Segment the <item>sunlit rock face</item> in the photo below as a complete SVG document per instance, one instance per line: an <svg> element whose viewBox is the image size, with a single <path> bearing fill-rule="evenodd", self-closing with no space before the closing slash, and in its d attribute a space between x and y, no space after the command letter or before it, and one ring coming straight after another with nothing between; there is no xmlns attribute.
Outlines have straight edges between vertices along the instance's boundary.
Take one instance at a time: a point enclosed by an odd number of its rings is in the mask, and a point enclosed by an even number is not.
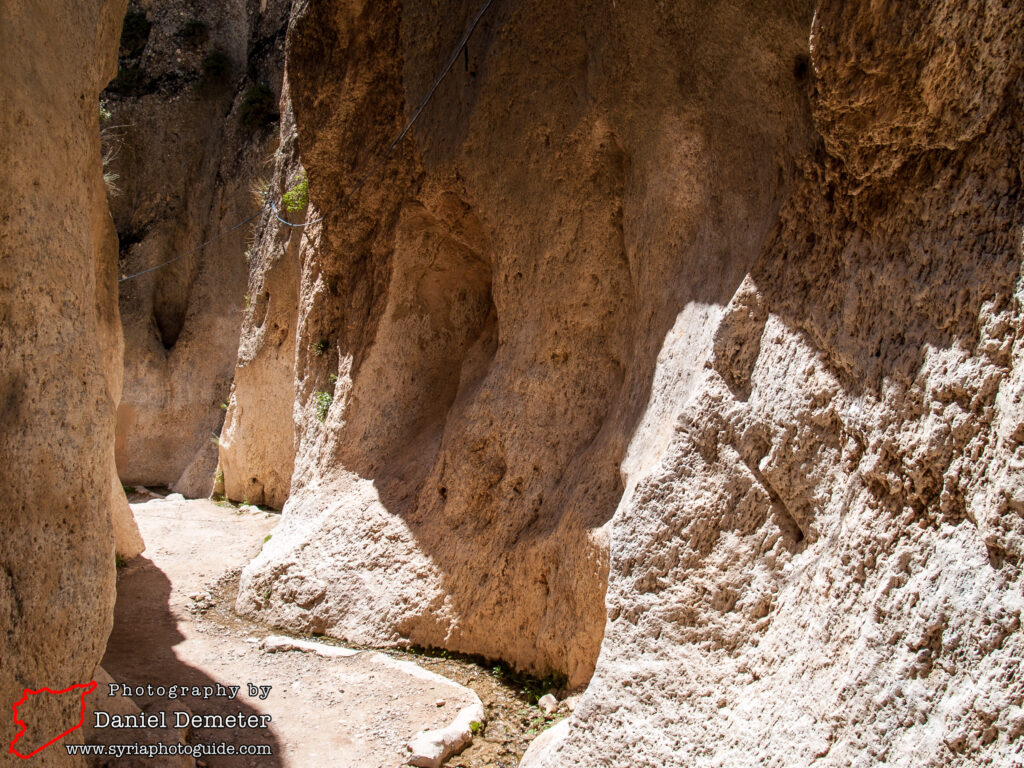
<svg viewBox="0 0 1024 768"><path fill-rule="evenodd" d="M127 502L115 481L113 446L115 410L120 393L121 340L115 284L117 241L105 199L99 130L99 92L115 73L117 40L125 2L74 3L56 0L45 5L6 1L0 8L0 162L4 170L0 186L0 488L0 518L5 526L0 541L0 698L6 715L0 718L0 740L5 756L17 731L11 708L27 688L61 690L90 681L103 652L112 622L115 576L114 513L127 513ZM81 697L75 694L39 697L20 711L30 716L34 748L69 728L80 717ZM62 747L45 749L30 759L38 766L81 766ZM129 514L121 532L139 537Z"/></svg>

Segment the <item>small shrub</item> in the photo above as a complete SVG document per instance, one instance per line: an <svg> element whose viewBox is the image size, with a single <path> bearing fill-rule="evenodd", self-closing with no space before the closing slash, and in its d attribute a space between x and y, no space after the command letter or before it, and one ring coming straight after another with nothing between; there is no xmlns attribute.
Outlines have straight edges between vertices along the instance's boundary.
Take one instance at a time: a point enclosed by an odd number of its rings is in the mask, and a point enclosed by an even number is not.
<svg viewBox="0 0 1024 768"><path fill-rule="evenodd" d="M217 47L203 59L202 66L203 76L208 83L222 83L226 81L232 69L232 62L230 57L226 51L219 47Z"/></svg>
<svg viewBox="0 0 1024 768"><path fill-rule="evenodd" d="M470 722L469 726L471 731L474 735L480 732L482 725L481 721L474 721L476 720Z"/></svg>
<svg viewBox="0 0 1024 768"><path fill-rule="evenodd" d="M182 38L185 43L194 46L198 46L206 42L209 36L209 31L208 26L203 20L192 18L185 22L178 31L178 35Z"/></svg>
<svg viewBox="0 0 1024 768"><path fill-rule="evenodd" d="M151 25L143 12L132 11L127 13L124 19L120 42L121 54L128 56L137 56L145 47L150 33Z"/></svg>
<svg viewBox="0 0 1024 768"><path fill-rule="evenodd" d="M265 177L259 177L252 180L249 186L250 192L255 203L262 207L266 202L270 186L269 180Z"/></svg>
<svg viewBox="0 0 1024 768"><path fill-rule="evenodd" d="M277 101L273 91L266 84L256 84L249 87L243 95L240 111L240 119L243 126L251 131L255 131L267 126L277 120L278 116L276 109Z"/></svg>
<svg viewBox="0 0 1024 768"><path fill-rule="evenodd" d="M328 392L319 391L315 395L316 410L317 418L320 422L325 422L334 397Z"/></svg>
<svg viewBox="0 0 1024 768"><path fill-rule="evenodd" d="M281 201L288 212L295 213L303 211L307 207L309 202L308 181L304 172L300 176L299 181L284 194Z"/></svg>
<svg viewBox="0 0 1024 768"><path fill-rule="evenodd" d="M315 356L322 356L326 353L328 346L327 340L322 339L310 345L310 349Z"/></svg>

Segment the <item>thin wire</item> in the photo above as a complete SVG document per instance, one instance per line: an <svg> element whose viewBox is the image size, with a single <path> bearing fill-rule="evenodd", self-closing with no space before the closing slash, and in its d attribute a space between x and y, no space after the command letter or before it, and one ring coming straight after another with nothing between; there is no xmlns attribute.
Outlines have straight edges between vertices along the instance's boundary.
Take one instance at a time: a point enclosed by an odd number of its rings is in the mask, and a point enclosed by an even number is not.
<svg viewBox="0 0 1024 768"><path fill-rule="evenodd" d="M494 0L485 1L453 50L445 65L428 90L399 134L393 139L384 152L376 157L372 165L358 180L337 206L314 219L299 223L292 223L283 218L273 200L268 198L271 210L279 222L289 227L300 228L319 223L343 208L355 194L375 173L409 132L430 101L443 80L450 71L474 31Z"/></svg>
<svg viewBox="0 0 1024 768"><path fill-rule="evenodd" d="M401 131L391 142L383 153L376 156L371 166L356 182L339 204L315 219L299 223L291 223L282 217L274 200L268 195L266 202L258 211L227 230L200 244L187 252L154 266L120 278L119 283L127 281L162 268L201 250L257 218L268 208L280 223L292 228L300 228L319 223L345 207L358 190L369 180L409 132L430 101L443 80L449 72L485 13L494 0L486 0L483 4L453 50L445 65Z"/></svg>
<svg viewBox="0 0 1024 768"><path fill-rule="evenodd" d="M122 277L117 281L120 283L159 269L170 264L178 261L201 250L210 244L219 240L243 226L259 216L267 208L263 205L258 211L227 230L200 244L190 250L162 263L127 276Z"/></svg>

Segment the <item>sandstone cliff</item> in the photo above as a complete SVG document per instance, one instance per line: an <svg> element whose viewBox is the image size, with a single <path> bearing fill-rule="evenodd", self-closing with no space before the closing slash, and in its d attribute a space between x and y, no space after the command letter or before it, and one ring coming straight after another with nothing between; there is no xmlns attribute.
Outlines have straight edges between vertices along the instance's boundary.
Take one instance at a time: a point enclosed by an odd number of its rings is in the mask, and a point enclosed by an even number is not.
<svg viewBox="0 0 1024 768"><path fill-rule="evenodd" d="M212 490L217 459L217 443L235 362L241 319L247 303L247 226L218 236L260 208L261 178L270 175L265 163L276 144L277 93L280 87L285 27L291 0L254 3L237 0L227 3L156 2L139 0L130 4L122 32L119 74L105 93L108 172L115 175L110 202L121 241L121 275L143 274L120 284L120 305L125 337L125 388L118 411L116 452L119 474L124 483L167 485L189 496L208 496Z"/></svg>
<svg viewBox="0 0 1024 768"><path fill-rule="evenodd" d="M115 580L112 511L127 512L127 504L114 476L114 413L119 396L121 339L115 293L117 242L104 195L99 134L99 92L115 73L115 55L124 1L50 2L43 13L37 4L14 1L0 5L0 77L3 108L0 112L0 286L0 511L5 526L0 541L0 698L7 716L0 718L0 740L5 754L15 732L9 706L21 697L23 688L62 688L89 681L102 655L111 626ZM77 716L77 697L53 697L33 710L34 733L59 733L72 715ZM61 751L50 749L32 758L36 766L81 765ZM125 548L141 547L131 516L121 521Z"/></svg>
<svg viewBox="0 0 1024 768"><path fill-rule="evenodd" d="M638 766L1014 765L1024 750L1020 563L1024 548L1024 477L1021 473L1022 339L1021 51L1024 10L1019 2L989 7L957 2L883 5L818 2L810 35L810 91L815 138L773 232L693 360L694 380L685 390L669 388L668 441L654 450L641 429L629 452L634 470L613 520L607 630L596 674L562 740L530 765L615 764ZM670 361L680 343L670 337L661 356Z"/></svg>
<svg viewBox="0 0 1024 768"><path fill-rule="evenodd" d="M295 426L293 418L297 312L299 297L299 248L302 230L281 226L276 218L265 215L251 249L251 265L248 289L250 300L244 314L233 384L219 444L219 463L223 486L219 490L229 499L281 508L288 497L294 465ZM282 94L281 140L267 193L276 200L300 188L305 176L297 157L294 122L286 82ZM297 200L293 213L282 207L281 213L300 221L305 211Z"/></svg>
<svg viewBox="0 0 1024 768"><path fill-rule="evenodd" d="M476 8L460 3L371 5L335 0L296 8L288 32L287 63L298 157L308 174L311 224L301 235L297 310L274 323L295 328L294 385L295 471L281 529L243 576L239 609L286 626L370 643L413 642L498 657L535 673L561 672L578 685L596 672L577 715L531 760L546 765L1005 765L1024 732L1020 676L1021 434L1021 4L800 2L771 4L495 3L408 138L347 205L335 210L419 102ZM257 282L282 267L284 229L267 215ZM259 323L245 325L246 360L274 356ZM238 376L233 397L258 402L272 396ZM288 188L294 165L278 173L275 192Z"/></svg>
<svg viewBox="0 0 1024 768"><path fill-rule="evenodd" d="M660 343L685 310L676 333L698 340L756 258L793 170L793 156L808 140L805 75L793 74L806 52L810 11L765 11L748 17L728 8L679 10L661 34L651 27L655 9L634 3L618 10L611 30L603 7L494 6L407 141L346 208L304 231L296 355L296 471L282 529L244 576L239 607L277 623L373 643L406 640L501 658L537 673L563 672L576 685L590 678L604 629L609 520L623 492L623 453L651 397ZM429 85L468 21L463 6L445 3L432 10L328 3L307 7L292 20L286 57L300 156L309 178L311 217L333 208L400 127ZM672 378L689 380L691 359L672 363Z"/></svg>

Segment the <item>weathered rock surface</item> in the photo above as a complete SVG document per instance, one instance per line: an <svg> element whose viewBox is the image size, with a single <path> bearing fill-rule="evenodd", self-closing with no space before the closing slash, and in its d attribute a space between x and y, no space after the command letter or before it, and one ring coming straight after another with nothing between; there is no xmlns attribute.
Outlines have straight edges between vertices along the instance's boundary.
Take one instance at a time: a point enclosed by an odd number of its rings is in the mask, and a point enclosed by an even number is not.
<svg viewBox="0 0 1024 768"><path fill-rule="evenodd" d="M137 274L180 256L176 262L120 283L120 304L125 336L125 384L117 421L117 467L124 483L170 486L188 496L210 496L217 462L216 438L221 428L237 350L240 323L246 304L248 227L230 228L260 208L259 178L267 173L262 166L275 145L274 119L283 63L283 34L291 0L275 0L258 4L237 0L225 3L156 2L140 0L131 4L124 26L119 74L104 96L109 110L109 171L117 175L111 206L121 240L121 275ZM211 237L217 240L194 251Z"/></svg>
<svg viewBox="0 0 1024 768"><path fill-rule="evenodd" d="M803 162L798 182L765 249L688 365L696 374L688 389L665 387L668 444L656 446L641 429L630 448L628 488L613 520L608 626L594 679L561 740L535 765L726 766L1016 766L1024 752L1024 708L1021 559L1024 550L1024 477L1022 473L1022 334L1021 59L1024 6L1018 2L983 7L963 2L883 4L818 2L811 34L812 116L821 141ZM669 361L680 343L670 337L661 356Z"/></svg>
<svg viewBox="0 0 1024 768"><path fill-rule="evenodd" d="M120 327L114 290L117 244L104 193L99 134L99 92L115 73L117 38L125 3L117 0L75 3L58 0L45 6L13 0L0 5L0 162L4 170L0 186L0 488L0 517L5 525L0 541L0 701L7 716L0 717L0 739L5 755L15 732L10 708L26 688L58 690L91 680L111 628L115 577L112 513L125 499L113 479L114 414L119 393ZM81 707L78 696L42 698L33 710L33 733L57 735ZM79 766L81 760L51 747L31 758L35 766ZM67 742L81 741L80 733L70 735Z"/></svg>
<svg viewBox="0 0 1024 768"><path fill-rule="evenodd" d="M337 0L301 7L290 24L287 66L301 162L308 172L314 223L302 238L295 366L296 470L280 530L244 574L238 607L279 624L367 643L410 641L498 657L535 672L564 671L575 684L597 673L571 719L532 760L541 765L1007 765L1024 735L1020 565L1024 536L1021 236L1022 4L805 2L751 7L639 3L495 5L406 141L346 207L335 209L424 94L472 10L451 3L369 6Z"/></svg>
<svg viewBox="0 0 1024 768"><path fill-rule="evenodd" d="M652 4L526 4L493 7L407 140L345 208L304 232L296 352L296 467L281 529L243 576L239 608L278 624L374 644L405 640L500 658L537 673L562 672L576 685L589 679L604 630L609 521L622 493L622 455L648 402L661 341L685 309L679 331L695 349L761 249L799 149L807 139L806 83L794 75L795 62L806 55L810 7L758 10L674 8L668 16ZM341 1L305 6L291 21L286 59L300 156L308 173L312 216L334 209L421 99L468 21L468 10L457 4L366 7ZM681 359L667 375L682 386L697 374Z"/></svg>
<svg viewBox="0 0 1024 768"><path fill-rule="evenodd" d="M233 500L282 508L288 497L294 465L295 427L293 416L297 311L299 299L299 245L303 231L278 225L276 220L266 215L251 249L251 267L248 290L250 301L243 318L233 385L219 445L219 464L222 474L224 495ZM304 178L295 143L295 129L286 82L282 90L281 142L276 153L270 192L277 201ZM301 220L302 213L292 218Z"/></svg>

